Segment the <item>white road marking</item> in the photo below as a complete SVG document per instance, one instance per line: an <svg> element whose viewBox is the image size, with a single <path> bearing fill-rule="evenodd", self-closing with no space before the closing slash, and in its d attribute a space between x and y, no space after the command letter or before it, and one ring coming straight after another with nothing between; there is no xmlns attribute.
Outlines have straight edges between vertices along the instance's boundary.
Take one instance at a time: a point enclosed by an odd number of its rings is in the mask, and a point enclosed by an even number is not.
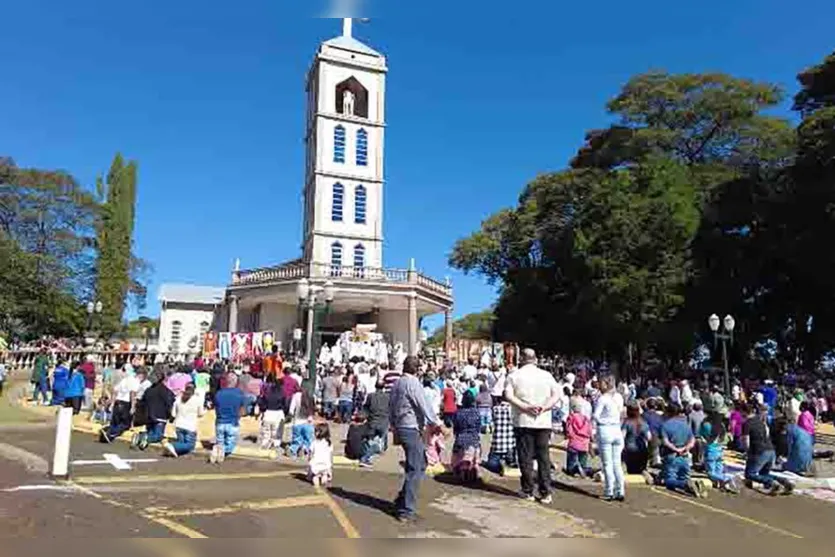
<svg viewBox="0 0 835 557"><path fill-rule="evenodd" d="M68 485L45 484L43 485L27 485L4 489L2 491L6 493L33 491L53 491L66 492L79 491L74 486Z"/></svg>
<svg viewBox="0 0 835 557"><path fill-rule="evenodd" d="M98 465L110 465L115 469L121 471L127 471L132 470L131 464L150 463L158 462L158 459L123 459L118 455L110 453L106 453L102 455L104 460L78 460L71 462L75 466Z"/></svg>
<svg viewBox="0 0 835 557"><path fill-rule="evenodd" d="M110 460L79 460L71 462L73 465L78 466L94 465L111 464ZM123 459L122 462L130 464L151 463L158 462L158 459Z"/></svg>

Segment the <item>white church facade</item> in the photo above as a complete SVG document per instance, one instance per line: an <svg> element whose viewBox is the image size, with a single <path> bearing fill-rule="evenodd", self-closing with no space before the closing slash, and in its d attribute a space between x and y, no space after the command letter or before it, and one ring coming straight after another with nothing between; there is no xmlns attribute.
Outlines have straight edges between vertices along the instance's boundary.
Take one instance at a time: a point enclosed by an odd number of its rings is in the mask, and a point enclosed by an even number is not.
<svg viewBox="0 0 835 557"><path fill-rule="evenodd" d="M214 326L215 330L235 332L274 331L276 340L287 346L296 328L305 329L297 291L300 282L307 282L314 291L321 291L327 283L334 295L327 315L319 324L325 334L338 334L360 324L377 325L377 332L389 335L392 342L400 342L414 353L419 339L418 323L423 316L444 312L449 334L453 295L450 281L439 281L419 273L414 264L393 269L384 267L383 249L384 161L387 62L385 57L353 37L351 19L346 19L342 36L322 43L307 76L306 155L302 255L299 259L272 267L244 270L236 266Z"/></svg>

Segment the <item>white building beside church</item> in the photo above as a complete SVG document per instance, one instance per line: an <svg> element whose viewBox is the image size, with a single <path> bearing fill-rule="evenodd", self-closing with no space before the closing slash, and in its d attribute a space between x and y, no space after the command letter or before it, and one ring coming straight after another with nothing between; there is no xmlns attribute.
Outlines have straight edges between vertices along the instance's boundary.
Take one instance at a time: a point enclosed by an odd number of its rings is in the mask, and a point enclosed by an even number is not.
<svg viewBox="0 0 835 557"><path fill-rule="evenodd" d="M294 328L305 328L296 290L300 281L307 280L315 291L330 281L334 286L334 300L321 328L325 337L334 336L359 324L376 324L378 332L390 335L392 342L402 342L413 353L418 341L418 322L424 316L445 312L448 333L451 329L450 313L453 303L452 285L421 274L413 263L399 268L385 268L383 254L384 145L386 122L386 57L352 37L352 19L345 19L342 36L327 41L320 46L307 76L306 165L304 194L302 258L272 267L247 270L235 269L226 291L224 304L216 330L235 332L272 330L284 346L288 346Z"/></svg>
<svg viewBox="0 0 835 557"><path fill-rule="evenodd" d="M225 296L225 288L182 284L163 284L160 288L158 298L161 305L157 347L159 351L175 353L196 353L202 350L203 335L214 327L218 309L222 306Z"/></svg>

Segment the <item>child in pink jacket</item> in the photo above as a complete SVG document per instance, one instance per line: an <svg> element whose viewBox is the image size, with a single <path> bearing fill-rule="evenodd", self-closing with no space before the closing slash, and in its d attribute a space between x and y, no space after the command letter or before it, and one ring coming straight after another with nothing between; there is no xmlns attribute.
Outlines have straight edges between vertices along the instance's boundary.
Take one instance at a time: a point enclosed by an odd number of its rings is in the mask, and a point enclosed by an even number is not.
<svg viewBox="0 0 835 557"><path fill-rule="evenodd" d="M588 417L581 413L581 408L579 404L571 404L570 413L566 422L566 435L568 440L566 466L565 474L572 475L578 474L582 477L586 477L589 473L588 464L588 459L592 436L592 422Z"/></svg>

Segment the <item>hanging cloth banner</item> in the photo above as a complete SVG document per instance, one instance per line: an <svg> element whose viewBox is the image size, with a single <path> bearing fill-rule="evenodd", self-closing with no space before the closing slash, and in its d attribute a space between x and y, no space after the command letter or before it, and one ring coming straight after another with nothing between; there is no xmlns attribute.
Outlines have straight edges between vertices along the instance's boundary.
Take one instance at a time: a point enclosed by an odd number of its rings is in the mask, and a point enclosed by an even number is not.
<svg viewBox="0 0 835 557"><path fill-rule="evenodd" d="M232 335L229 333L219 333L218 336L218 345L219 357L222 359L231 359L232 355Z"/></svg>

